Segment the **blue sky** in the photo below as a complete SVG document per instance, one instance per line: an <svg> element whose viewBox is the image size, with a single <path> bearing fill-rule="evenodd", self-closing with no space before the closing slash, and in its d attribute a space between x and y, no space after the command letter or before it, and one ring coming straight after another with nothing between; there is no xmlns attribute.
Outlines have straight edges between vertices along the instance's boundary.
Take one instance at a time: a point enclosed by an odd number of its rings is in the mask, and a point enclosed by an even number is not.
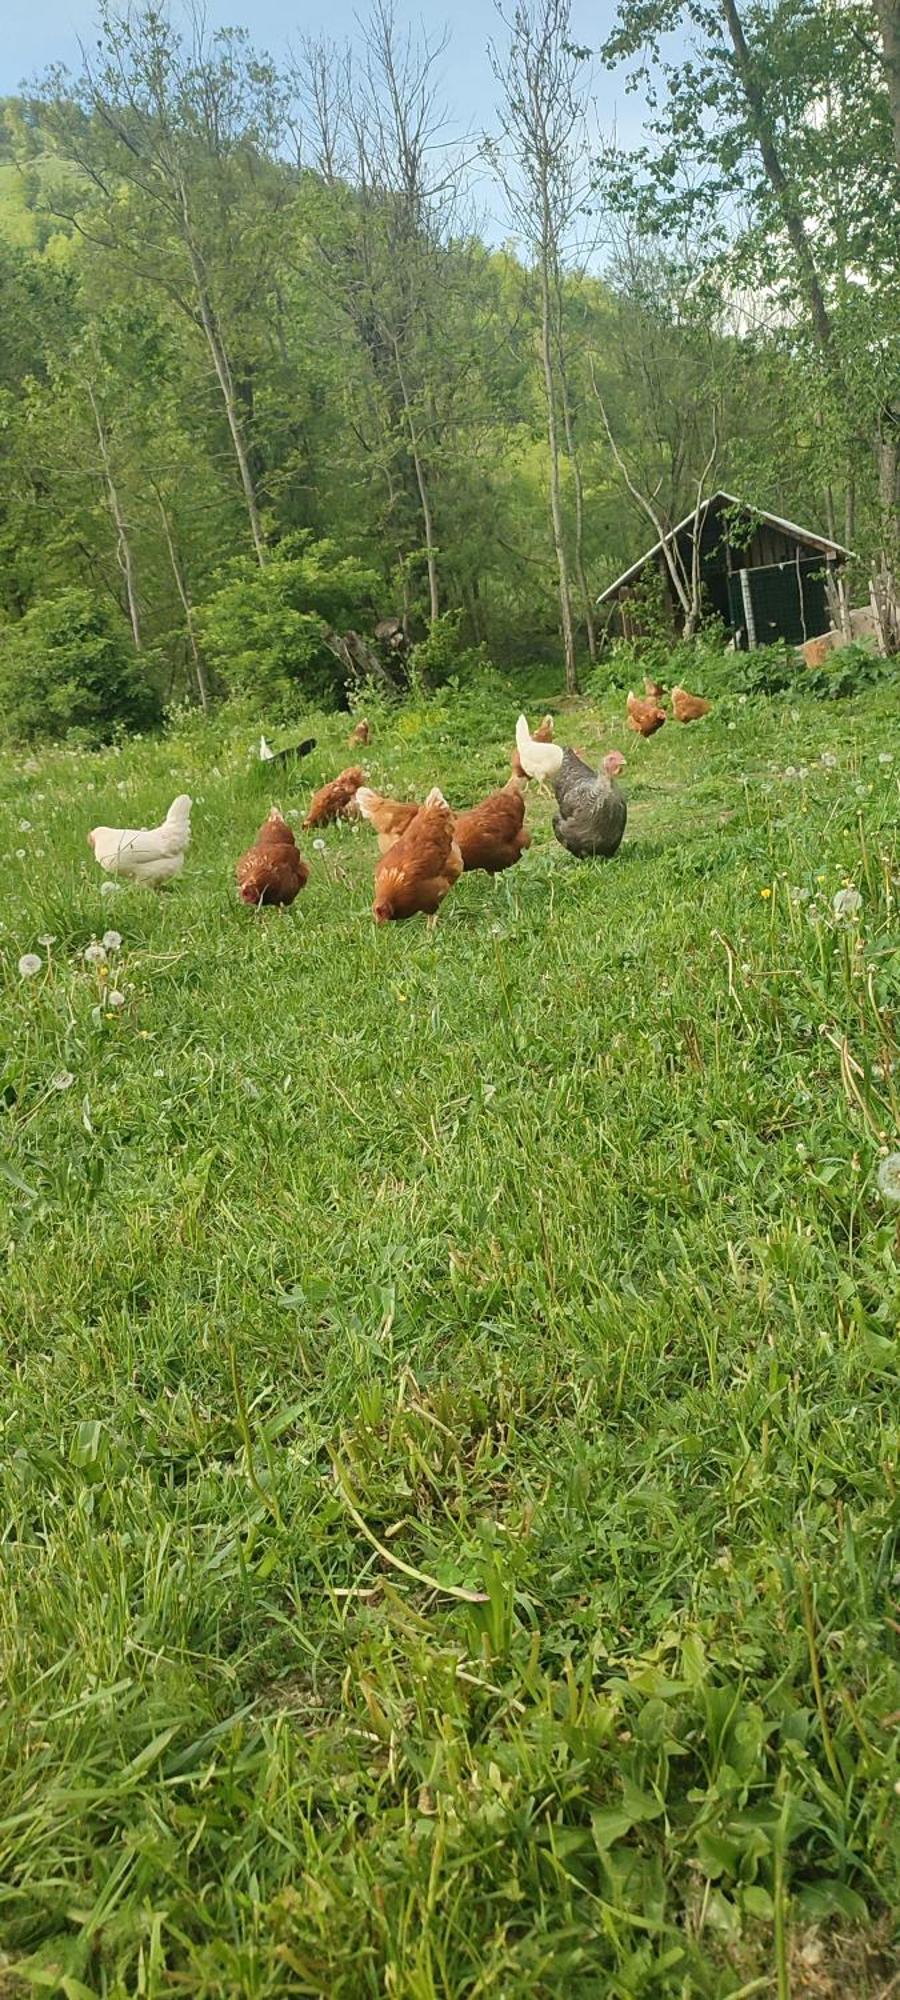
<svg viewBox="0 0 900 2000"><path fill-rule="evenodd" d="M442 66L446 101L462 128L487 129L492 122L495 85L484 50L488 37L496 31L499 40L504 33L489 0L426 0L408 7L398 0L397 15L414 25L421 20L432 36L449 27L451 38ZM89 44L93 36L94 0L21 0L9 10L0 44L0 95L12 94L55 61L77 67L79 39ZM337 40L355 35L357 14L367 11L365 0L283 0L206 0L204 11L208 24L246 26L256 44L277 57L305 34L326 33ZM600 125L608 132L615 126L621 141L632 142L639 137L644 106L640 97L625 94L622 77L611 77L598 66L594 78ZM596 50L610 29L616 13L614 0L573 0L573 27L578 41Z"/></svg>

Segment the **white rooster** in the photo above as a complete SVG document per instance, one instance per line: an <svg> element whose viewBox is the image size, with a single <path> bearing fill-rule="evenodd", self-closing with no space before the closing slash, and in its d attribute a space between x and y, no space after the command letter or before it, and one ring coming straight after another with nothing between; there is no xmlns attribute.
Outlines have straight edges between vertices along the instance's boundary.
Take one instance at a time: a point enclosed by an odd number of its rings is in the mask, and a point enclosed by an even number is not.
<svg viewBox="0 0 900 2000"><path fill-rule="evenodd" d="M179 795L174 801L161 825L152 829L120 829L102 826L95 827L87 837L97 862L106 873L146 886L158 888L175 878L183 868L185 853L190 841L190 817L192 801L188 795Z"/></svg>

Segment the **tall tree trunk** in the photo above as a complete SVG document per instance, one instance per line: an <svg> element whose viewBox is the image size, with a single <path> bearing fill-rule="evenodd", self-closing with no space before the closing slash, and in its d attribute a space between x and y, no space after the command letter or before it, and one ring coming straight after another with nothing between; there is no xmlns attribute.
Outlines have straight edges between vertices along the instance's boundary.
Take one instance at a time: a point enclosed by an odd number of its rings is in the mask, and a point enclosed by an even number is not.
<svg viewBox="0 0 900 2000"><path fill-rule="evenodd" d="M836 385L843 391L844 385L834 348L831 321L802 213L782 167L758 74L746 40L735 0L721 0L722 10L734 52L736 66L762 163L779 208L787 236L794 254L801 286L809 309L814 332Z"/></svg>
<svg viewBox="0 0 900 2000"><path fill-rule="evenodd" d="M874 0L884 54L884 63L893 128L894 150L898 168L900 168L900 0Z"/></svg>
<svg viewBox="0 0 900 2000"><path fill-rule="evenodd" d="M575 436L565 353L563 318L562 291L560 286L557 298L557 350L560 384L560 396L563 415L567 454L572 472L575 508L574 565L580 591L590 660L592 664L596 662L597 652L593 606L584 563L584 493L579 450Z"/></svg>
<svg viewBox="0 0 900 2000"><path fill-rule="evenodd" d="M203 712L209 712L209 695L204 665L197 641L192 606L174 542L167 508L160 490L154 485L155 491L173 576L184 613L189 645L193 664L198 696Z"/></svg>
<svg viewBox="0 0 900 2000"><path fill-rule="evenodd" d="M430 604L430 623L434 624L440 613L439 585L432 513L428 484L419 448L417 431L396 337L392 337L398 383L400 388L410 445L410 450L421 507L425 542Z"/></svg>
<svg viewBox="0 0 900 2000"><path fill-rule="evenodd" d="M556 383L553 362L553 338L550 285L549 258L546 228L540 256L541 317L541 353L547 408L547 429L550 460L550 509L558 573L561 625L564 649L566 686L568 694L578 693L578 688L567 556L565 545L560 486L560 453L556 397Z"/></svg>
<svg viewBox="0 0 900 2000"><path fill-rule="evenodd" d="M184 240L191 266L200 317L224 403L227 420L240 476L256 558L261 568L266 567L267 553L255 487L241 421L230 362L226 346L208 288L202 257L195 242L185 186L182 180L178 186L184 233Z"/></svg>
<svg viewBox="0 0 900 2000"><path fill-rule="evenodd" d="M116 530L116 556L123 578L135 650L141 652L141 636L134 567L128 532L112 470L106 432L92 385L87 383L87 393L93 414L110 510Z"/></svg>
<svg viewBox="0 0 900 2000"><path fill-rule="evenodd" d="M900 409L890 408L883 413L877 443L881 540L879 566L874 579L874 590L883 649L887 655L900 651L900 523L898 519L898 499L900 495Z"/></svg>

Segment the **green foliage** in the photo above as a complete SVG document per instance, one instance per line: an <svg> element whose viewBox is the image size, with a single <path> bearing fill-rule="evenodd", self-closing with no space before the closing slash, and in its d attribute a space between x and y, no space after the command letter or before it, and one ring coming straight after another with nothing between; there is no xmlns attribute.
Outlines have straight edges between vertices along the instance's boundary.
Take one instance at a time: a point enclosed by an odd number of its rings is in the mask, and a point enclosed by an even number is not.
<svg viewBox="0 0 900 2000"><path fill-rule="evenodd" d="M628 750L629 834L615 863L578 865L552 839L552 802L529 789L530 851L506 878L463 877L431 935L421 923L373 930L371 829L335 826L292 913L258 919L235 903L232 864L271 801L234 713L95 756L56 749L0 763L2 1140L0 1610L6 1727L0 1734L0 1902L7 1983L69 1995L436 2000L727 2000L774 1991L773 1966L860 2000L890 1988L881 1920L898 1899L891 1717L900 1705L892 1643L900 1289L896 1215L878 1186L883 1144L898 1150L897 702L887 688L845 705L759 700L644 742L625 736L621 697L559 709L555 682L527 679L529 714L556 707L558 740ZM518 693L488 680L394 708L365 757L374 785L413 798L436 782L463 805L504 776ZM82 834L92 819L154 822L182 785L197 800L186 870L167 897L125 888L107 900ZM278 774L277 798L294 815L347 758L347 715L314 717L315 756ZM111 923L123 940L99 974L82 954ZM836 916L833 897L851 882L862 899L857 919ZM20 954L43 959L35 979L18 977Z"/></svg>
<svg viewBox="0 0 900 2000"><path fill-rule="evenodd" d="M346 673L324 640L326 631L369 624L377 580L373 572L354 556L340 555L332 543L297 535L274 551L263 570L250 558L237 558L228 567L225 580L198 613L198 624L210 663L227 694L254 698L267 715L288 714L309 703L330 703L345 689Z"/></svg>
<svg viewBox="0 0 900 2000"><path fill-rule="evenodd" d="M93 745L108 742L118 729L146 729L159 723L162 711L158 691L150 677L152 662L135 655L122 623L113 624L90 592L73 588L54 598L38 600L22 619L0 630L0 728L7 738L34 741L56 737Z"/></svg>
<svg viewBox="0 0 900 2000"><path fill-rule="evenodd" d="M426 690L441 688L451 681L461 684L482 679L491 668L484 643L475 646L465 645L461 639L462 612L452 611L443 614L432 623L426 638L412 646L409 663L411 681Z"/></svg>
<svg viewBox="0 0 900 2000"><path fill-rule="evenodd" d="M843 700L875 687L880 683L897 679L897 661L884 661L871 647L857 641L840 648L827 656L821 667L807 671L803 685L822 699Z"/></svg>

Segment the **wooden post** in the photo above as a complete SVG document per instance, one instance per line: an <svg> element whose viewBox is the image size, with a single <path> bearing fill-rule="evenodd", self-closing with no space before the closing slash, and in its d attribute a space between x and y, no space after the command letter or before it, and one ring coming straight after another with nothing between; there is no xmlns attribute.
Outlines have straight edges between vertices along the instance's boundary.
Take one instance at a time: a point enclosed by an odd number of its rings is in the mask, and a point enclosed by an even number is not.
<svg viewBox="0 0 900 2000"><path fill-rule="evenodd" d="M743 605L747 635L748 649L755 649L757 641L749 576L747 568L741 568L739 572Z"/></svg>

